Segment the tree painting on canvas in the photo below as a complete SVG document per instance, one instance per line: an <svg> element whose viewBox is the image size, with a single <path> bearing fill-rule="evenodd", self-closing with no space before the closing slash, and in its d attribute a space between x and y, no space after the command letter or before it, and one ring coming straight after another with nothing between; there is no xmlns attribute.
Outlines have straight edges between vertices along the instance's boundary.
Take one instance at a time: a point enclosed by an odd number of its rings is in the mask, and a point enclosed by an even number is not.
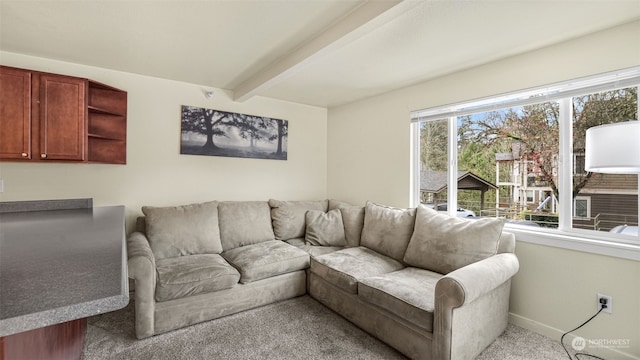
<svg viewBox="0 0 640 360"><path fill-rule="evenodd" d="M181 154L235 157L267 159L286 160L287 156L288 121L260 116L243 114L183 105L181 119Z"/></svg>

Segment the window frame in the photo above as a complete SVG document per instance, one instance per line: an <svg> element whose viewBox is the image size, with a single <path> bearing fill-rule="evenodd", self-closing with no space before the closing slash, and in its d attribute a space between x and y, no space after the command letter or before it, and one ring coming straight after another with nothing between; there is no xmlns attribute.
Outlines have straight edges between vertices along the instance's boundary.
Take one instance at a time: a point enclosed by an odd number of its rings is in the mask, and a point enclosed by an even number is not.
<svg viewBox="0 0 640 360"><path fill-rule="evenodd" d="M574 218L583 219L587 219L591 217L591 196L576 196L573 201L574 202L573 209L573 214L572 214ZM576 213L577 207L575 203L579 201L585 201L586 203L586 212L587 212L585 217L577 215Z"/></svg>
<svg viewBox="0 0 640 360"><path fill-rule="evenodd" d="M558 170L558 185L560 189L571 189L574 170L573 150L571 142L573 127L571 121L572 117L572 97L585 94L629 87L640 87L640 66L568 81L545 86L529 89L416 111L411 113L412 150L411 155L411 194L411 207L420 204L420 123L427 120L448 119L449 134L457 134L457 120L458 116L550 101L557 101L560 106L560 128ZM521 225L505 224L507 230L516 234L518 240L636 260L640 261L640 236L623 235L573 228L572 219L575 207L570 191L560 191L558 229L531 229ZM456 172L449 171L448 187L456 191L449 191L448 209L457 209L457 186ZM457 169L457 136L448 136L448 163L450 169ZM640 216L640 186L638 192L638 213ZM455 216L454 210L449 210L450 214ZM587 205L590 212L590 198ZM637 105L640 109L640 98ZM638 179L640 185L640 173Z"/></svg>

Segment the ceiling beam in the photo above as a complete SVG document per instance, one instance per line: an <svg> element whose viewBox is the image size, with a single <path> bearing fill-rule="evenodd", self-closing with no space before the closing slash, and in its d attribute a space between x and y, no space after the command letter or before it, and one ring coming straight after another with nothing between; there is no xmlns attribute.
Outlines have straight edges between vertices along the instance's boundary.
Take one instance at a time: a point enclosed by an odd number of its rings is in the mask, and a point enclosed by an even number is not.
<svg viewBox="0 0 640 360"><path fill-rule="evenodd" d="M333 25L290 53L282 57L240 84L234 90L234 101L243 102L265 90L270 88L282 81L310 63L379 27L416 5L418 1L387 0L383 1L376 0L367 2L341 19Z"/></svg>

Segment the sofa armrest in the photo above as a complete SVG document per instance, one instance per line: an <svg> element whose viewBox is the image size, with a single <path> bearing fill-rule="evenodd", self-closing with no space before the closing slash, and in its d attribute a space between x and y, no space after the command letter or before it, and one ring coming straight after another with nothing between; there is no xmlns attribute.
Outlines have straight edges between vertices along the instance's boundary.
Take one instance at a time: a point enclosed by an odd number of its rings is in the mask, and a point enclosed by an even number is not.
<svg viewBox="0 0 640 360"><path fill-rule="evenodd" d="M151 266L155 270L155 258L149 244L148 240L144 234L140 232L134 232L127 237L127 249L129 269L129 274L131 278L136 278L136 272L137 270L142 277L146 267Z"/></svg>
<svg viewBox="0 0 640 360"><path fill-rule="evenodd" d="M510 288L510 279L518 272L519 264L517 257L511 253L502 253L466 266L449 273L438 281L435 288L434 333L434 358L445 359L473 358L497 337L504 329L508 316L508 304ZM456 341L472 334L483 339L478 341Z"/></svg>
<svg viewBox="0 0 640 360"><path fill-rule="evenodd" d="M441 281L451 284L446 286L458 286L463 296L459 301L461 306L465 303L471 302L482 295L489 292L505 282L517 273L519 269L519 263L517 258L514 254L508 253L504 253L495 255L481 261L476 262L447 274ZM436 287L436 297L438 293L438 284Z"/></svg>
<svg viewBox="0 0 640 360"><path fill-rule="evenodd" d="M143 233L135 232L127 237L128 269L129 277L135 280L134 295L136 337L140 339L152 336L154 332L155 297L156 275L156 265L154 256L146 237Z"/></svg>

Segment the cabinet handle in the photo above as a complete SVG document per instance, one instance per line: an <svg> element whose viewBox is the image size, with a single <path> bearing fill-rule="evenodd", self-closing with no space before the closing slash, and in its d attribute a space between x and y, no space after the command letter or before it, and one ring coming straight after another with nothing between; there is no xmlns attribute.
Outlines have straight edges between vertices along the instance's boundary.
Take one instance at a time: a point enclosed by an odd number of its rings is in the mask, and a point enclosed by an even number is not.
<svg viewBox="0 0 640 360"><path fill-rule="evenodd" d="M41 158L46 158L47 156L47 154L41 154Z"/></svg>
<svg viewBox="0 0 640 360"><path fill-rule="evenodd" d="M23 152L22 154L21 152L21 156L24 157L28 157L28 154Z"/></svg>

